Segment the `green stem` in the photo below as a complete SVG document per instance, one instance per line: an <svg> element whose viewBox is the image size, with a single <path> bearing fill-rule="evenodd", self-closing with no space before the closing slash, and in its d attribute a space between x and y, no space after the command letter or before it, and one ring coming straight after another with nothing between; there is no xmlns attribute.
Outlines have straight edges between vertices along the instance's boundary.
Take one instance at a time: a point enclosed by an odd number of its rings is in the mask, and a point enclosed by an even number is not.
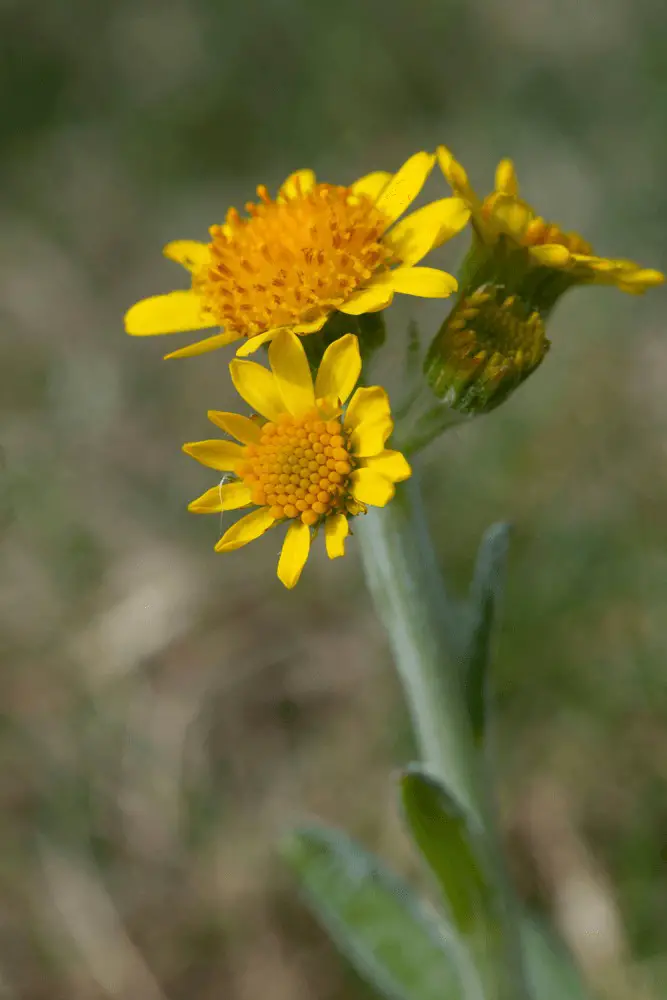
<svg viewBox="0 0 667 1000"><path fill-rule="evenodd" d="M422 516L414 517L415 507L422 503L418 488L413 478L399 488L393 501L383 510L371 510L359 523L362 555L368 584L380 617L386 629L403 686L422 759L474 813L479 814L477 756L461 693L456 667L447 651L458 644L455 637L456 617L446 594Z"/></svg>
<svg viewBox="0 0 667 1000"><path fill-rule="evenodd" d="M434 394L432 390L422 379L417 389L397 414L397 422L391 445L409 455L414 455L448 430L471 419L471 415L452 408Z"/></svg>
<svg viewBox="0 0 667 1000"><path fill-rule="evenodd" d="M418 483L414 477L398 489L396 497L385 509L370 511L360 524L359 533L367 581L379 615L388 634L422 759L430 771L447 785L483 831L487 860L497 894L502 950L489 996L510 1000L526 1000L529 994L525 984L513 893L506 872L482 749L476 745L466 708L456 651L461 648L461 619L445 590L423 513Z"/></svg>

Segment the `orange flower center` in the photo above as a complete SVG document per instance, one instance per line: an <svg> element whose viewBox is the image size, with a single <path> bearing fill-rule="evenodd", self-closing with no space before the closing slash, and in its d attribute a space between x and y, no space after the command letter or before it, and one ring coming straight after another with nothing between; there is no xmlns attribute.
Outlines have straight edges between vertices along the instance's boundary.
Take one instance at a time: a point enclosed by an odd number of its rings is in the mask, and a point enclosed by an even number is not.
<svg viewBox="0 0 667 1000"><path fill-rule="evenodd" d="M347 445L347 437L339 418L324 420L316 409L302 417L295 417L285 414L276 422L268 422L262 427L260 444L245 446L246 460L238 465L236 472L245 484L251 488L253 504L269 507L275 519L300 517L305 525L313 525L322 517L342 506L349 489L349 477L352 470L352 462Z"/></svg>
<svg viewBox="0 0 667 1000"><path fill-rule="evenodd" d="M236 209L229 209L225 225L211 227L210 259L208 267L193 277L193 288L202 296L206 307L227 331L253 336L275 327L311 323L328 315L371 279L375 272L386 269L392 254L380 241L388 222L366 195L354 195L350 188L318 183L307 193L288 199L272 200L264 186L257 187L260 203L245 205L250 218L241 218Z"/></svg>

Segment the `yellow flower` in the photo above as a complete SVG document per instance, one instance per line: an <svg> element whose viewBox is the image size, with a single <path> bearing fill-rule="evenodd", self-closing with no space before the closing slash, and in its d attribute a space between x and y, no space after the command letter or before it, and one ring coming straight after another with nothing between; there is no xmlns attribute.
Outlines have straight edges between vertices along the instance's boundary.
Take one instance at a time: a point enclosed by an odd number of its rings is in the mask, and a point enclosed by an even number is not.
<svg viewBox="0 0 667 1000"><path fill-rule="evenodd" d="M437 151L439 164L454 193L464 200L471 210L472 224L480 242L493 246L503 237L507 238L510 247L526 249L535 265L561 270L575 282L613 285L625 292L639 294L664 282L664 275L657 270L644 268L628 260L603 258L594 255L591 245L577 234L563 232L556 224L543 220L519 195L519 185L512 160L504 159L499 163L496 171L494 191L482 200L476 194L463 167L446 147L440 146Z"/></svg>
<svg viewBox="0 0 667 1000"><path fill-rule="evenodd" d="M447 297L458 288L456 280L446 272L416 265L430 251L460 231L469 220L469 209L458 197L436 201L397 221L421 190L435 163L435 156L421 151L410 158L395 174L375 171L347 187L317 182L312 170L301 170L288 177L274 201L263 185L257 188L259 202L246 204L247 218L231 208L224 224L210 228L211 243L182 240L167 244L164 255L186 267L192 274L192 289L147 298L134 305L125 316L126 332L140 336L220 327L223 331L166 356L177 357L201 354L241 339L245 341L237 354L250 354L284 327L300 335L317 332L335 310L354 315L378 311L389 305L395 292L428 297Z"/></svg>
<svg viewBox="0 0 667 1000"><path fill-rule="evenodd" d="M301 339L285 329L277 334L269 346L270 369L248 360L234 360L230 365L231 378L239 394L262 418L254 419L232 413L209 411L209 419L241 443L218 439L185 444L184 451L205 465L231 475L231 480L212 487L188 506L195 513L214 513L253 506L254 510L241 518L224 533L214 548L220 553L238 549L282 521L289 524L278 565L278 577L288 589L296 584L307 559L314 530L323 525L327 552L332 559L343 555L349 517L366 512L366 505L385 506L394 496L394 484L411 476L410 467L401 453L384 448L393 427L387 393L380 387L358 388L345 408L360 374L361 362L358 341L351 333L333 342L325 351L314 385Z"/></svg>

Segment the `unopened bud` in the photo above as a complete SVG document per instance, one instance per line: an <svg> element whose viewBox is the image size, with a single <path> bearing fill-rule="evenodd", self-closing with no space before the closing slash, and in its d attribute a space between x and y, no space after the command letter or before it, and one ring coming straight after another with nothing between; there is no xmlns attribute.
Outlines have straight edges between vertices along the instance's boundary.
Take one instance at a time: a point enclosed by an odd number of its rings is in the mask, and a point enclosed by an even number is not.
<svg viewBox="0 0 667 1000"><path fill-rule="evenodd" d="M541 316L516 295L507 295L502 287L487 285L462 298L445 321L430 347L424 367L426 377L432 390L446 405L465 413L481 413L493 409L509 396L541 363L550 345Z"/></svg>

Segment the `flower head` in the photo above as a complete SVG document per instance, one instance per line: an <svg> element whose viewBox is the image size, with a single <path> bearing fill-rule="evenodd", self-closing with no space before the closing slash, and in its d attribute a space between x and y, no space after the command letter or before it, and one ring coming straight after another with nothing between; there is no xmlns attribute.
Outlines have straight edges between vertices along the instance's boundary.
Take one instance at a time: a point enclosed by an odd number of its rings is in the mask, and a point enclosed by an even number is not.
<svg viewBox="0 0 667 1000"><path fill-rule="evenodd" d="M231 378L239 394L260 415L258 419L217 411L209 411L209 419L241 443L218 439L185 444L184 451L205 465L231 474L231 480L212 488L188 506L195 513L212 513L254 507L222 535L215 549L222 553L240 548L280 522L289 524L277 568L280 579L289 589L296 584L307 559L313 534L323 525L327 552L330 558L342 557L350 518L366 511L366 505L385 506L394 495L394 484L410 476L411 470L402 453L384 448L393 427L387 393L380 387L358 388L346 407L362 368L357 338L349 334L333 342L325 352L314 383L301 340L291 332L279 331L269 346L270 370L252 361L234 360L230 365Z"/></svg>
<svg viewBox="0 0 667 1000"><path fill-rule="evenodd" d="M451 275L437 269L414 266L430 251L464 228L471 211L457 196L434 202L397 221L420 192L434 164L435 156L422 152L411 157L394 175L379 171L363 177L349 187L317 182L312 170L300 170L287 179L274 200L263 185L257 188L259 202L246 204L246 216L231 208L224 224L211 227L209 244L185 240L169 243L163 252L192 272L192 288L144 299L133 306L125 316L126 331L133 335L149 335L218 327L223 331L166 356L171 357L201 354L237 340L245 341L237 353L250 354L284 327L302 335L319 331L334 311L355 315L378 311L389 305L395 292L430 297L446 297L456 290L457 282Z"/></svg>
<svg viewBox="0 0 667 1000"><path fill-rule="evenodd" d="M508 251L517 250L527 253L529 265L562 271L567 284L590 283L613 285L625 292L638 294L664 282L664 275L657 270L644 268L628 260L603 258L595 255L590 244L577 234L562 231L558 225L544 220L519 195L519 186L512 160L501 160L496 170L494 191L481 200L472 188L465 170L446 147L440 146L437 152L439 164L453 191L467 203L471 211L472 224L480 244L491 247L504 240ZM557 288L557 294L565 288Z"/></svg>

